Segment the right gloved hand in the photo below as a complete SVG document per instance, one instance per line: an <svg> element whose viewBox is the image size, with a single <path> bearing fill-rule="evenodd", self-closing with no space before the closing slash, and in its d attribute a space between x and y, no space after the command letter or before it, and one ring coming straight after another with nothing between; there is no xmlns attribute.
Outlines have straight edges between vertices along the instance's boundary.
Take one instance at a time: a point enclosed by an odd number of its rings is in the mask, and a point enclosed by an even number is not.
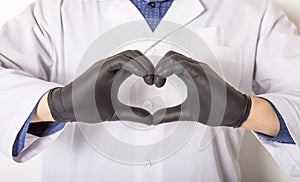
<svg viewBox="0 0 300 182"><path fill-rule="evenodd" d="M154 83L158 87L162 87L165 83L167 78L172 75L180 77L187 87L187 97L182 104L172 107L160 110L153 114L153 125L177 121L192 121L201 123L210 126L217 126L240 127L247 119L250 113L251 107L251 97L242 93L234 88L215 72L210 66L206 64L187 57L174 51L170 51L162 58L156 66Z"/></svg>
<svg viewBox="0 0 300 182"><path fill-rule="evenodd" d="M48 98L48 103L53 119L59 122L64 122L79 121L89 123L96 123L106 121L114 121L123 120L136 122L151 125L152 123L152 115L147 111L141 108L132 107L122 104L118 99L118 90L123 81L133 74L137 76L142 77L147 84L152 85L154 81L154 67L150 61L139 51L133 51L129 50L118 54L109 58L97 62L75 80L64 87L51 89L49 93Z"/></svg>

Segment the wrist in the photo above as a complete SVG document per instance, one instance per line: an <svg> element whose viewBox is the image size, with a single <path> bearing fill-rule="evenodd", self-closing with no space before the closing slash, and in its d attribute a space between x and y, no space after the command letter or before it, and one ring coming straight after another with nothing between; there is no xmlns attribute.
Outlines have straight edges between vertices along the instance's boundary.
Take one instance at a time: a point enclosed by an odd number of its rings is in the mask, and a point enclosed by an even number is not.
<svg viewBox="0 0 300 182"><path fill-rule="evenodd" d="M49 91L43 95L38 104L32 119L31 122L32 123L42 122L47 121L54 121L53 117L52 116L49 108L47 99L48 97Z"/></svg>
<svg viewBox="0 0 300 182"><path fill-rule="evenodd" d="M271 136L276 136L278 133L280 129L280 124L277 116L274 110L268 101L264 100L264 99L253 96L251 96L252 105L251 108L250 113L246 121L242 124L241 128L252 130Z"/></svg>

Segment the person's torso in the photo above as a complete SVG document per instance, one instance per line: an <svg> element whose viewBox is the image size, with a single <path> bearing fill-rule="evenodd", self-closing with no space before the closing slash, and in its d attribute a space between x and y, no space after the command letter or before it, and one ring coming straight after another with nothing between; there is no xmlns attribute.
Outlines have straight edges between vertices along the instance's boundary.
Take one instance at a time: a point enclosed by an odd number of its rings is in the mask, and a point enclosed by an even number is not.
<svg viewBox="0 0 300 182"><path fill-rule="evenodd" d="M50 74L50 81L66 84L71 81L95 62L103 58L110 56L127 49L135 49L143 52L147 50L146 54L154 64L169 50L174 50L207 63L227 81L238 90L251 95L256 45L261 19L263 15L263 1L243 1L231 0L221 1L175 0L165 16L154 33L150 30L142 15L130 1L124 0L65 0L60 8L56 7L55 14L48 22L50 34L52 37L56 58ZM68 124L63 133L44 153L44 181L177 181L240 181L240 174L238 160L239 150L243 134L243 129L221 128L212 128L199 124L188 122L179 122L153 127L148 127L121 121L119 122L88 125L77 123ZM186 93L185 86L177 77L172 77L162 89L146 86L143 81L132 76L120 87L119 96L121 101L128 104L146 108L153 112L157 109L182 103ZM189 22L197 16L196 20Z"/></svg>

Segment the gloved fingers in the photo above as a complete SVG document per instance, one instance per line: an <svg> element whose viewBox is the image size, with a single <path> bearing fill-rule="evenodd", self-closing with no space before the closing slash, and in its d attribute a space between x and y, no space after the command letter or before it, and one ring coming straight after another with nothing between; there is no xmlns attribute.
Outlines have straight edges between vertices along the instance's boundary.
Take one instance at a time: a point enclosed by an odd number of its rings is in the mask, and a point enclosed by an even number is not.
<svg viewBox="0 0 300 182"><path fill-rule="evenodd" d="M148 75L149 73L144 67L139 64L137 60L132 59L124 55L120 54L118 54L105 62L103 65L102 69L107 70L107 71L112 73L115 74L119 71L121 70L125 70L140 77L143 77Z"/></svg>
<svg viewBox="0 0 300 182"><path fill-rule="evenodd" d="M152 124L153 116L147 111L141 108L134 107L130 106L123 106L116 110L115 114L113 116L110 121L128 121L135 122L143 124L150 125Z"/></svg>
<svg viewBox="0 0 300 182"><path fill-rule="evenodd" d="M192 121L191 117L189 114L189 112L182 110L182 105L179 105L169 108L162 109L158 111L153 114L153 125L158 125L163 123L167 123L181 121Z"/></svg>
<svg viewBox="0 0 300 182"><path fill-rule="evenodd" d="M168 56L164 56L159 62L156 67L156 71L159 72L160 70L164 70L169 67L169 66L171 63L178 64L182 65L185 71L190 74L195 75L195 73L193 72L197 71L193 68L196 68L205 64L205 65L207 64L196 61L181 54L171 51L171 53L167 53ZM194 77L193 75L192 77Z"/></svg>
<svg viewBox="0 0 300 182"><path fill-rule="evenodd" d="M166 80L166 78L174 74L178 75L183 73L188 75L192 77L194 77L198 76L198 73L197 68L201 63L185 56L176 52L172 51L169 51L159 62L156 66L155 69L155 77L154 82L157 87L161 87L165 84Z"/></svg>
<svg viewBox="0 0 300 182"><path fill-rule="evenodd" d="M184 60L184 61L196 64L200 63L198 61L194 60L193 59L186 56L177 52L174 51L170 51L168 52L163 56L165 57L169 57L170 59L179 60Z"/></svg>
<svg viewBox="0 0 300 182"><path fill-rule="evenodd" d="M124 55L132 59L137 60L138 63L147 70L148 73L149 74L143 77L145 82L149 85L153 85L154 79L154 74L155 70L154 66L151 62L144 54L137 50L129 50L131 51L127 51L123 52Z"/></svg>
<svg viewBox="0 0 300 182"><path fill-rule="evenodd" d="M140 65L144 67L148 72L148 73L152 73L153 75L154 71L154 66L148 58L143 54L140 51L136 50L128 50L130 51L126 51L122 53L120 53L131 59L137 60Z"/></svg>
<svg viewBox="0 0 300 182"><path fill-rule="evenodd" d="M195 74L193 70L196 69L190 63L186 62L183 61L179 62L169 59L168 64L158 65L156 69L156 73L154 82L157 87L161 87L164 85L166 78L174 74L178 76L179 75L185 74L186 75L190 75L193 77Z"/></svg>

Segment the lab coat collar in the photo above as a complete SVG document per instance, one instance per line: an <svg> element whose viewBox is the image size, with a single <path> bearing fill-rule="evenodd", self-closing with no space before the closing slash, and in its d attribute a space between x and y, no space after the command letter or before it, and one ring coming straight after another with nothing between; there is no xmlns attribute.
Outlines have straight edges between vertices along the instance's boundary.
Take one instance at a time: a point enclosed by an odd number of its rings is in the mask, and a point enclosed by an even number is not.
<svg viewBox="0 0 300 182"><path fill-rule="evenodd" d="M178 24L183 25L187 23L196 17L202 14L205 10L204 6L203 5L200 1L201 0L174 0L171 7L166 14L162 20L174 22ZM87 2L95 1L101 3L109 3L109 11L106 12L106 15L108 15L108 17L112 17L123 16L127 18L131 21L144 20L144 18L137 8L134 5L130 0L83 0Z"/></svg>
<svg viewBox="0 0 300 182"><path fill-rule="evenodd" d="M187 23L196 17L202 14L205 10L204 6L203 5L200 1L201 0L174 0L171 7L168 11L163 19L164 20L174 22L183 25Z"/></svg>

